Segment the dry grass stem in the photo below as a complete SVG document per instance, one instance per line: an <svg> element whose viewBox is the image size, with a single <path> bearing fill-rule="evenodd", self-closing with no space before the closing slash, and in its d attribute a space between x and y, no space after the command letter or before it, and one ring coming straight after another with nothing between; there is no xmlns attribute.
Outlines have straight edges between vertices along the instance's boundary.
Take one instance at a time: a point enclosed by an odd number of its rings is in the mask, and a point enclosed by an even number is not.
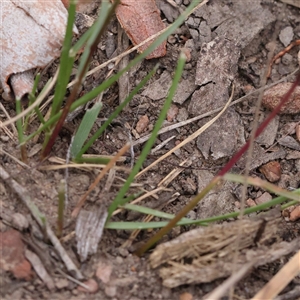
<svg viewBox="0 0 300 300"><path fill-rule="evenodd" d="M179 167L175 169L174 169L164 178L158 183L158 187L161 186L167 187L184 169ZM181 162L179 166L189 167L192 163L192 158L189 158Z"/></svg>
<svg viewBox="0 0 300 300"><path fill-rule="evenodd" d="M161 129L158 133L158 135L171 131L171 130L179 128L191 123L212 115L219 112L223 109L223 107L219 107L221 108L218 108L203 114L175 124L166 127ZM236 104L240 103L245 100L250 96L254 95L272 87L280 83L285 81L292 76L296 74L299 70L299 68L298 68L285 77L267 86L262 87L247 94L234 101L229 105L230 107ZM151 134L148 134L133 142L133 146L135 146L141 144L145 142L150 138Z"/></svg>
<svg viewBox="0 0 300 300"><path fill-rule="evenodd" d="M138 229L133 231L128 239L125 243L123 243L121 247L125 248L129 248L132 244L135 239L141 231L142 230ZM175 193L170 199L170 200L164 203L157 208L156 209L162 210L164 207L165 206L170 203L177 199L180 195L179 193ZM142 222L149 222L155 217L152 215L147 215L147 216L143 218Z"/></svg>
<svg viewBox="0 0 300 300"><path fill-rule="evenodd" d="M292 280L300 273L300 251L298 251L282 269L251 299L253 300L268 299L272 299L278 295L289 283Z"/></svg>
<svg viewBox="0 0 300 300"><path fill-rule="evenodd" d="M218 287L202 299L205 300L212 300L210 299L218 300L225 296L226 296L227 291L235 285L235 284L246 276L255 264L255 258L254 260L248 263L241 267L238 271L234 273Z"/></svg>
<svg viewBox="0 0 300 300"><path fill-rule="evenodd" d="M81 198L74 209L71 215L73 217L71 218L76 218L81 208L85 202L87 198L90 193L96 186L100 181L106 174L114 165L122 155L124 155L128 150L130 146L128 143L119 150L115 157L114 156L100 173L95 180L90 186L88 190Z"/></svg>
<svg viewBox="0 0 300 300"><path fill-rule="evenodd" d="M58 76L59 69L57 69L57 70L49 85L47 89L43 91L43 92L42 94L41 92L33 104L28 107L23 111L19 114L5 122L1 124L0 123L0 128L1 128L10 124L11 124L24 117L32 110L36 107L40 106L39 105L44 99L50 91L51 91L55 84Z"/></svg>
<svg viewBox="0 0 300 300"><path fill-rule="evenodd" d="M185 145L196 138L210 126L222 115L229 106L233 98L234 92L234 86L233 84L231 96L230 97L226 104L219 114L212 119L199 129L183 141L168 152L159 158L154 162L150 165L137 174L136 177L137 178L157 164Z"/></svg>
<svg viewBox="0 0 300 300"><path fill-rule="evenodd" d="M70 258L58 239L52 230L47 223L48 222L43 223L41 218L43 215L39 211L32 201L28 191L13 179L10 176L2 166L0 166L0 178L17 194L20 199L28 209L34 218L41 228L44 228L48 238L66 266L67 270L73 274L79 279L83 279L83 276L80 271L73 262Z"/></svg>
<svg viewBox="0 0 300 300"><path fill-rule="evenodd" d="M163 187L159 187L155 189L149 192L148 192L134 200L129 203L132 204L136 204L147 198L152 196L152 197L156 195L157 193L161 191L165 191L168 190ZM121 209L118 209L114 211L112 215L114 216L123 211L122 207Z"/></svg>

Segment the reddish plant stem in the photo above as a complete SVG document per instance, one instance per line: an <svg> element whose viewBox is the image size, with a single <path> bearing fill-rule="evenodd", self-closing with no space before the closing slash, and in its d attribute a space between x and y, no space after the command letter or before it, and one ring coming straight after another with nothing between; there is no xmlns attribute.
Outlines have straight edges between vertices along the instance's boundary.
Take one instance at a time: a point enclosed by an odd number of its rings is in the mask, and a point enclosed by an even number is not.
<svg viewBox="0 0 300 300"><path fill-rule="evenodd" d="M297 77L295 82L293 84L290 89L282 99L278 106L272 111L269 115L262 123L257 130L255 134L255 138L257 138L263 131L268 125L273 118L277 115L285 103L288 101L292 94L294 90L300 83L300 72ZM248 149L250 144L250 140L248 140L244 146L236 153L224 167L220 170L216 176L222 176L228 172L247 150Z"/></svg>
<svg viewBox="0 0 300 300"><path fill-rule="evenodd" d="M59 119L56 125L46 146L43 150L41 156L43 160L50 152L61 129L73 103L75 101L79 88L88 68L90 62L93 54L97 48L100 41L100 37L102 36L105 29L115 10L115 7L118 5L119 1L115 1L115 2L109 13L108 13L106 22L103 27L100 31L97 37L91 46L88 57L81 72L78 77L78 79L73 88L70 95L67 100L65 107L63 109L62 114Z"/></svg>
<svg viewBox="0 0 300 300"><path fill-rule="evenodd" d="M214 188L215 185L219 182L223 175L227 173L248 149L250 144L250 140L248 140L244 146L240 149L209 183L205 188L184 207L166 226L162 228L151 238L142 246L134 253L139 256L141 255L150 248L156 243L176 225L187 213L195 207L200 200L204 198L207 193ZM259 136L273 118L277 115L284 104L288 101L297 85L300 85L300 72L295 81L290 89L287 93L282 99L278 106L274 109L261 125L260 125L255 134L255 138Z"/></svg>

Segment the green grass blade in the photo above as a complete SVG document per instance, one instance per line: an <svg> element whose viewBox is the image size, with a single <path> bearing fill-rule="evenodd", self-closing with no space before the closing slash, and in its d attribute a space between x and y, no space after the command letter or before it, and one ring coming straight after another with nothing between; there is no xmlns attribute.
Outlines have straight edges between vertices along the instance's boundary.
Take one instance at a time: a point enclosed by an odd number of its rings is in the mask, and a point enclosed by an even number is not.
<svg viewBox="0 0 300 300"><path fill-rule="evenodd" d="M117 74L108 79L99 86L94 89L77 100L72 104L70 111L73 111L80 106L85 104L93 99L108 88L120 78L127 71L138 63L148 55L158 46L178 27L184 22L186 18L193 9L202 1L197 0L193 1L172 25L159 37L142 53L138 55L135 59L130 62L127 67L118 72ZM60 118L61 112L59 112L47 121L44 126L40 128L35 132L29 136L25 141L28 141L41 132L53 124Z"/></svg>
<svg viewBox="0 0 300 300"><path fill-rule="evenodd" d="M26 146L24 142L25 138L24 136L23 129L22 118L21 118L16 121L16 125L18 134L18 138L20 146L21 153L21 157L22 161L26 162L27 160L27 155ZM16 113L17 115L21 113L22 111L21 103L21 99L16 99Z"/></svg>
<svg viewBox="0 0 300 300"><path fill-rule="evenodd" d="M122 208L133 211L142 213L147 215L151 215L157 217L168 219L170 219L174 218L174 215L146 207L141 206L127 203L128 204L123 205ZM190 219L186 218L181 219L184 221L190 221Z"/></svg>
<svg viewBox="0 0 300 300"><path fill-rule="evenodd" d="M224 175L224 179L234 182L241 183L243 184L246 183L250 185L257 186L267 190L272 193L276 194L277 195L283 196L291 200L294 200L300 202L300 196L288 191L278 187L277 186L259 178L246 177L241 175L233 174L228 173Z"/></svg>
<svg viewBox="0 0 300 300"><path fill-rule="evenodd" d="M88 66L88 62L90 58L91 53L93 50L92 48L94 44L99 38L99 36L104 29L109 17L110 16L109 11L111 7L110 3L107 1L102 1L101 7L100 14L95 23L94 30L92 31L90 36L86 44L85 49L80 60L80 64L79 65L77 74L78 74L77 78L79 78L81 73L85 73Z"/></svg>
<svg viewBox="0 0 300 300"><path fill-rule="evenodd" d="M29 93L28 98L29 96L29 101L28 106L32 105L36 99L36 94L37 88L40 78L40 73L38 73L35 78L33 87L31 93ZM29 119L32 114L33 113L28 113L26 116L23 127L24 128L24 132L26 132L28 125ZM35 108L36 113L38 110L38 117L42 123L43 119L44 120L43 116L41 115L39 109Z"/></svg>
<svg viewBox="0 0 300 300"><path fill-rule="evenodd" d="M71 0L69 5L67 26L64 40L62 50L60 61L60 66L58 78L57 83L55 87L55 91L54 96L52 103L51 117L53 117L59 110L61 108L63 99L66 93L67 87L72 70L74 61L74 57L70 57L69 53L72 45L73 31L73 27L75 23L76 7L76 0Z"/></svg>
<svg viewBox="0 0 300 300"><path fill-rule="evenodd" d="M71 157L73 158L78 154L81 149L91 130L102 107L102 103L100 102L96 102L91 109L88 109L85 114L75 135L71 148Z"/></svg>
<svg viewBox="0 0 300 300"><path fill-rule="evenodd" d="M158 119L155 125L152 133L150 137L142 151L140 156L132 170L128 178L122 187L114 200L110 206L108 210L108 216L107 221L114 211L120 205L124 205L124 197L126 193L134 179L136 175L139 171L141 167L152 147L155 142L158 133L165 119L168 110L170 106L177 87L180 80L183 69L185 64L186 58L183 53L181 53L178 62L173 81L167 98L162 109Z"/></svg>
<svg viewBox="0 0 300 300"><path fill-rule="evenodd" d="M112 222L108 221L105 228L110 229L114 229L133 230L140 229L142 230L156 228L161 228L167 225L169 221L151 222L146 223L144 222ZM205 226L209 223L225 220L232 218L240 217L240 212L233 212L226 214L217 216L204 219L196 220L191 220L187 219L179 221L176 226L189 225L196 225ZM287 197L280 196L275 198L270 201L253 207L247 208L244 211L244 215L259 212L275 206L287 201ZM290 193L300 195L300 188ZM284 209L286 205L282 205L280 209Z"/></svg>
<svg viewBox="0 0 300 300"><path fill-rule="evenodd" d="M124 102L119 105L116 110L112 113L108 119L97 131L90 139L77 155L75 159L77 162L80 158L102 134L111 123L119 114L139 91L153 75L154 75L158 68L157 64L152 71L144 78L142 80L127 97L124 101Z"/></svg>
<svg viewBox="0 0 300 300"><path fill-rule="evenodd" d="M105 226L106 229L125 230L144 230L157 228L161 228L167 225L169 221L160 221L156 222L108 222ZM193 225L195 221L191 220L189 222L187 221L181 221L177 223L177 226L189 225Z"/></svg>

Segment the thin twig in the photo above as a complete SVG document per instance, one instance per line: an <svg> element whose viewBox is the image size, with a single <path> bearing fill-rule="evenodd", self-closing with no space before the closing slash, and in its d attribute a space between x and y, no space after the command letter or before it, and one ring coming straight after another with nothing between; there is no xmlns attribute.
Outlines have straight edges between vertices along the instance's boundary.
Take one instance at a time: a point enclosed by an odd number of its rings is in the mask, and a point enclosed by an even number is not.
<svg viewBox="0 0 300 300"><path fill-rule="evenodd" d="M90 186L88 190L81 198L77 204L71 215L73 217L71 218L76 218L81 208L85 202L87 198L90 193L96 186L105 175L114 165L117 161L119 157L120 157L125 153L126 153L130 146L128 143L116 154L116 156L112 158L102 171L100 173L95 180Z"/></svg>
<svg viewBox="0 0 300 300"><path fill-rule="evenodd" d="M48 88L41 93L39 95L35 101L35 102L26 109L19 114L5 122L1 124L0 123L0 128L3 128L1 127L6 126L15 122L25 116L42 102L47 95L52 89L57 79L59 70L58 68L54 76L51 80L48 86Z"/></svg>
<svg viewBox="0 0 300 300"><path fill-rule="evenodd" d="M226 295L227 291L232 287L240 280L245 277L252 268L256 261L254 260L246 264L236 272L234 273L226 280L219 286L206 296L202 299L207 300L212 299L217 300Z"/></svg>
<svg viewBox="0 0 300 300"><path fill-rule="evenodd" d="M222 115L229 106L232 100L234 93L234 86L233 84L231 96L230 97L226 104L220 113L191 135L164 155L158 158L157 160L141 171L136 175L136 178L140 176L151 168L156 165L170 155L197 137L210 126Z"/></svg>
<svg viewBox="0 0 300 300"><path fill-rule="evenodd" d="M255 136L259 125L259 119L260 111L264 92L262 90L259 94L254 117L253 126L250 137L249 146L246 156L246 162L244 174L245 177L248 177L250 173L250 166L253 155L254 147ZM245 204L247 192L248 184L245 179L242 188L242 195L240 201L240 219L242 219L244 215L245 208ZM234 254L233 259L233 274L236 272L238 255L238 251L242 232L240 227L235 242ZM264 72L260 82L262 87L266 86L268 69L266 68ZM267 66L271 62L274 51L274 48L268 55ZM230 292L229 299L232 300L233 298L234 289L233 286ZM274 37L273 39L275 39L275 35Z"/></svg>
<svg viewBox="0 0 300 300"><path fill-rule="evenodd" d="M298 251L286 265L267 283L252 299L253 300L266 299L272 299L276 296L287 286L289 282L299 274L300 251Z"/></svg>

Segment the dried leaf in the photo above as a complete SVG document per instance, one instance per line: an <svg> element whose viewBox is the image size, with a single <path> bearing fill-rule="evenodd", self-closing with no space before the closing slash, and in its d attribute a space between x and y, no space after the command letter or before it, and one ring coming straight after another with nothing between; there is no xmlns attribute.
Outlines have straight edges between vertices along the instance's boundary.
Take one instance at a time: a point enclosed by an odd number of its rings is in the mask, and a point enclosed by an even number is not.
<svg viewBox="0 0 300 300"><path fill-rule="evenodd" d="M22 242L21 235L18 231L14 230L10 230L5 232L0 232L0 242L1 240L0 249L0 269L7 271L11 271L15 277L21 279L30 280L32 275L30 263L26 260L24 255L25 247L24 243Z"/></svg>
<svg viewBox="0 0 300 300"><path fill-rule="evenodd" d="M67 11L60 0L56 0L44 2L37 0L28 1L16 0L1 1L0 20L1 18L0 31L1 35L2 57L0 68L0 81L6 93L12 92L9 83L13 84L13 91L18 98L31 91L33 80L32 72L28 72L24 75L13 78L13 74L22 73L36 68L45 66L60 55L60 50L64 37L67 21ZM16 86L19 89L15 90Z"/></svg>
<svg viewBox="0 0 300 300"><path fill-rule="evenodd" d="M143 1L127 0L121 0L121 1L116 10L116 15L122 27L134 45L139 44L151 36L166 28L160 17L160 13L158 9L154 0ZM149 59L164 56L166 53L166 42L163 42L160 46L155 49L151 54L146 57ZM137 49L139 52L143 52L151 43L151 41Z"/></svg>

